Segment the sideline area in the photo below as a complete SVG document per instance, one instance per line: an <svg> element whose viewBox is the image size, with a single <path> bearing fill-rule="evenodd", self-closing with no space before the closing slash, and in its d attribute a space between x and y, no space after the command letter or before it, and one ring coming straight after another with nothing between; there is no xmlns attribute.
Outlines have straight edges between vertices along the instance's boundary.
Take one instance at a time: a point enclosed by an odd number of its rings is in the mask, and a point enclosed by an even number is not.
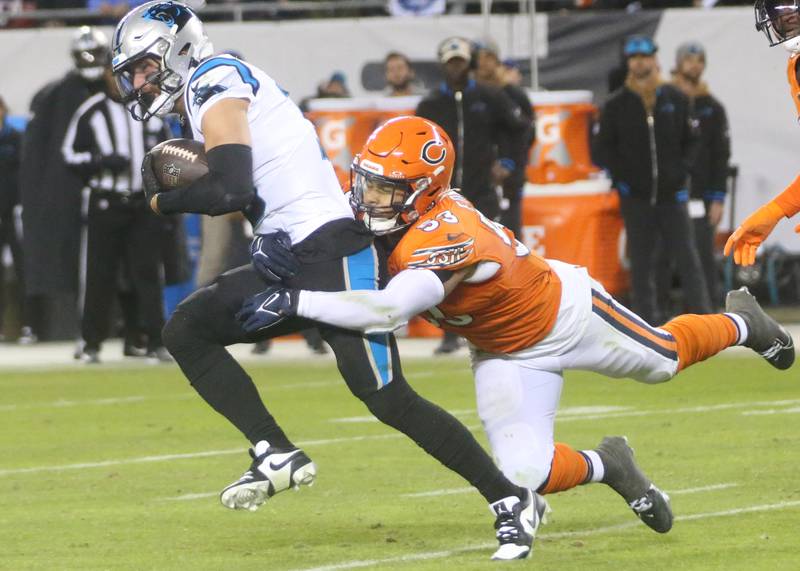
<svg viewBox="0 0 800 571"><path fill-rule="evenodd" d="M100 365L87 365L73 358L75 342L54 342L38 343L30 345L0 344L0 369L27 369L75 367L131 366L156 365L143 358L122 357L122 340L111 340L103 344ZM235 345L229 348L233 356L242 363L259 364L297 362L299 366L305 361L317 362L334 361L332 352L322 355L313 354L302 339L277 339L268 353L263 355L252 355L252 345L246 344ZM439 344L439 338L397 338L401 359L423 359L432 358L434 350ZM455 358L466 360L470 357L465 345L456 352L442 357L442 359ZM733 348L726 351L726 355L747 356L751 350L744 348ZM797 343L800 339L800 323L786 326Z"/></svg>
<svg viewBox="0 0 800 571"><path fill-rule="evenodd" d="M151 363L145 358L122 357L122 340L116 339L105 342L100 355L101 365L88 365L72 357L76 346L75 342L47 342L28 345L0 344L0 369L27 369L75 367L130 366L144 366ZM334 361L333 353L329 350L325 355L314 354L302 339L280 339L275 341L269 352L263 355L252 355L252 345L246 344L235 345L229 348L233 356L242 363L259 364L297 362L298 366L309 361L315 362ZM399 350L402 358L409 359L430 358L439 343L438 338L422 338L418 339L398 339ZM456 352L445 357L468 359L468 351L465 346ZM151 364L155 366L166 366L163 364ZM172 363L167 366L178 366Z"/></svg>

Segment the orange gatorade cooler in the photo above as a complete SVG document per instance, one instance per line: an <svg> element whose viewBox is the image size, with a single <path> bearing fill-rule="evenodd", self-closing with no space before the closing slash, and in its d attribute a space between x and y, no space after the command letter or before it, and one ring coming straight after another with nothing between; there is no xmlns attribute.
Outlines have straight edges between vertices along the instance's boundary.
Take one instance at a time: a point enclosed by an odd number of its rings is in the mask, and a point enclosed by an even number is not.
<svg viewBox="0 0 800 571"><path fill-rule="evenodd" d="M618 194L610 190L610 181L598 178L563 184L538 185L526 183L522 208L522 236L518 238L531 249L543 256L586 267L592 277L599 281L612 294L624 293L628 287L628 275L623 262L625 258L625 238L623 221L619 212Z"/></svg>
<svg viewBox="0 0 800 571"><path fill-rule="evenodd" d="M528 92L536 114L536 141L531 152L527 173L528 180L536 184L567 183L587 179L599 170L591 163L589 143L591 124L597 108L592 104L592 93L588 91L554 91L552 92Z"/></svg>
<svg viewBox="0 0 800 571"><path fill-rule="evenodd" d="M413 115L419 96L391 98L332 98L314 99L309 102L309 111L306 115L314 124L322 146L333 165L340 183L344 189L349 185L349 172L354 155L360 151L372 131L391 117L407 114Z"/></svg>

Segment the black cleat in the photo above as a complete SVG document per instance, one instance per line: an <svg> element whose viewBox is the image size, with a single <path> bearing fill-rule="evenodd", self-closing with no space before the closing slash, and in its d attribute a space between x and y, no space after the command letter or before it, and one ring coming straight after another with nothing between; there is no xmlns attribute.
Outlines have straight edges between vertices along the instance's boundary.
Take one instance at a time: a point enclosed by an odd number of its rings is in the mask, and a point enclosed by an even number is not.
<svg viewBox="0 0 800 571"><path fill-rule="evenodd" d="M444 355L453 353L459 350L462 346L461 338L456 335L445 334L439 346L435 348L434 355Z"/></svg>
<svg viewBox="0 0 800 571"><path fill-rule="evenodd" d="M299 489L300 485L312 486L316 474L316 466L301 449L279 449L272 447L265 441L260 441L249 451L253 461L250 467L240 479L226 487L220 494L221 503L231 509L246 509L254 511L274 495L290 488Z"/></svg>
<svg viewBox="0 0 800 571"><path fill-rule="evenodd" d="M506 497L490 505L490 509L496 517L495 526L499 547L492 556L491 560L511 560L527 558L532 550L535 535L548 510L548 506L543 497L530 490L526 490L526 497L522 499L515 496Z"/></svg>
<svg viewBox="0 0 800 571"><path fill-rule="evenodd" d="M740 289L728 292L726 299L726 312L740 315L748 327L748 337L744 344L755 351L774 367L780 370L785 370L793 365L795 358L793 339L786 329L765 313L755 298L745 286Z"/></svg>
<svg viewBox="0 0 800 571"><path fill-rule="evenodd" d="M602 481L622 496L637 516L649 527L659 533L666 533L672 528L673 518L669 496L653 485L636 464L633 451L628 444L625 436L605 437L595 450L603 462L605 473Z"/></svg>

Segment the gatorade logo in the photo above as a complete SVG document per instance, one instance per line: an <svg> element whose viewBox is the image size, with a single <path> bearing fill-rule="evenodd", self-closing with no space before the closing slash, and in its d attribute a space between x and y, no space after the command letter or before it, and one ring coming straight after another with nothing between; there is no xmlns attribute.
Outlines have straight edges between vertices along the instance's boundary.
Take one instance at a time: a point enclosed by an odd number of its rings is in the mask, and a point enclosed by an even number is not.
<svg viewBox="0 0 800 571"><path fill-rule="evenodd" d="M439 140L431 140L424 145L421 152L421 158L427 163L431 165L437 165L443 162L445 159L447 151L444 145Z"/></svg>

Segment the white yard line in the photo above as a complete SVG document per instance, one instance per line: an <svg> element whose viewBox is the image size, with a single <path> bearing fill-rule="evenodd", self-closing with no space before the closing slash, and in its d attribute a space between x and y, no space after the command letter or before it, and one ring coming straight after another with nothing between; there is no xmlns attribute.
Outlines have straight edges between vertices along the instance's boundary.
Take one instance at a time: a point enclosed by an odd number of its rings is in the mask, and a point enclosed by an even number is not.
<svg viewBox="0 0 800 571"><path fill-rule="evenodd" d="M162 500L167 501L186 501L200 499L204 499L217 496L219 495L219 492L208 492L202 493L187 494L179 496L172 497L162 498Z"/></svg>
<svg viewBox="0 0 800 571"><path fill-rule="evenodd" d="M800 413L800 407L790 407L792 408L780 409L775 409L757 410L745 411L741 414L747 416L756 415L762 415L785 414L793 414Z"/></svg>
<svg viewBox="0 0 800 571"><path fill-rule="evenodd" d="M800 398L791 400L761 401L730 403L722 403L714 405L709 405L668 409L644 409L630 410L631 407L598 406L576 407L568 407L558 412L555 422L567 422L616 418L648 416L659 414L692 414L739 409L740 408L786 406L800 404ZM357 423L378 422L374 417L367 416L332 418L329 422L344 423ZM763 413L755 410L741 413L746 415L765 414L772 414L786 412L800 412L800 407L785 409L769 409ZM477 413L473 408L461 410L451 411L455 416L466 416Z"/></svg>
<svg viewBox="0 0 800 571"><path fill-rule="evenodd" d="M583 406L565 407L558 411L558 418L569 419L573 419L573 417L597 419L609 414L611 415L631 411L634 407L626 406L601 405L597 406ZM355 416L329 419L329 422L340 423L365 423L378 422L376 418L372 416ZM473 416L477 414L476 408L469 409L449 410L449 412L455 416Z"/></svg>
<svg viewBox="0 0 800 571"><path fill-rule="evenodd" d="M379 423L378 419L373 416L357 416L353 417L331 418L327 421L334 423L343 423L347 424L351 423L355 424L360 423ZM456 417L473 416L477 413L475 409L464 409L460 410L456 409L457 410L448 410L449 413Z"/></svg>
<svg viewBox="0 0 800 571"><path fill-rule="evenodd" d="M401 494L401 497L414 498L423 498L470 493L475 489L471 487L462 487L458 488L453 488L414 493ZM673 495L690 494L731 488L740 485L736 483L721 483L706 486L674 490L667 490L668 494Z"/></svg>
<svg viewBox="0 0 800 571"><path fill-rule="evenodd" d="M170 400L183 400L200 399L197 393L191 392L151 396L133 396L104 398L100 399L70 400L63 399L55 401L12 404L0 404L0 412L8 412L20 410L46 408L57 408L140 403L147 402ZM263 391L321 388L339 385L345 386L344 381L326 380L318 381L304 381L271 385L263 382L256 386Z"/></svg>
<svg viewBox="0 0 800 571"><path fill-rule="evenodd" d="M419 561L445 558L464 553L476 551L490 550L496 547L496 543L486 543L469 545L448 550L426 552L381 559L347 561L340 563L303 569L295 571L334 571L369 567L378 565ZM730 516L746 513L769 511L800 507L800 501L790 501L752 506L721 511L701 513L676 517L675 522L692 521L710 518ZM637 527L642 523L638 521L631 521L627 523L586 530L551 533L542 533L536 536L540 539L559 539L590 536Z"/></svg>
<svg viewBox="0 0 800 571"><path fill-rule="evenodd" d="M55 401L21 404L16 404L0 405L0 412L6 412L25 409L50 408L61 408L81 406L96 406L135 403L146 401L148 397L140 396L130 396L126 397L80 400L67 400L63 399Z"/></svg>
<svg viewBox="0 0 800 571"><path fill-rule="evenodd" d="M10 469L0 469L0 477L10 475L49 472L53 472L120 465L124 465L206 457L237 454L245 455L244 447L224 450L217 450L178 454L173 454L132 458L72 464ZM371 435L302 441L297 443L300 446L318 446L368 440L376 440L403 437L402 433L388 433L390 434Z"/></svg>
<svg viewBox="0 0 800 571"><path fill-rule="evenodd" d="M459 488L442 489L424 492L401 494L401 497L414 498L432 497L468 493L474 491L475 489L471 487L463 487Z"/></svg>
<svg viewBox="0 0 800 571"><path fill-rule="evenodd" d="M699 487L689 488L678 490L667 491L668 494L673 495L689 494L733 488L740 485L737 483L721 483L705 486Z"/></svg>
<svg viewBox="0 0 800 571"><path fill-rule="evenodd" d="M572 421L595 420L601 419L646 416L657 414L687 414L711 412L729 410L750 407L773 406L787 406L800 404L800 399L791 399L793 400L762 401L731 403L723 403L715 405L708 405L692 407L684 407L672 409L643 409L631 411L614 412L608 413L569 416L565 418L557 417L555 421L567 422Z"/></svg>

